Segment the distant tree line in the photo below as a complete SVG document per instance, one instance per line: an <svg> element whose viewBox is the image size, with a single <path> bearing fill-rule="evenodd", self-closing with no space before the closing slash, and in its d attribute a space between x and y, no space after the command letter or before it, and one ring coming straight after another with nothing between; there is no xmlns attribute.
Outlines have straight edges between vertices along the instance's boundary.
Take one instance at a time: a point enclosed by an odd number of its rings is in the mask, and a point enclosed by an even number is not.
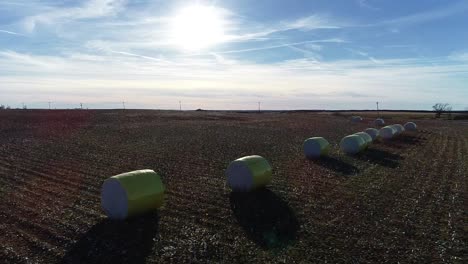
<svg viewBox="0 0 468 264"><path fill-rule="evenodd" d="M8 105L6 105L0 104L0 110L8 110L12 108ZM23 104L22 109L25 109L26 111L27 107L27 106ZM17 108L15 109L19 109L21 108Z"/></svg>
<svg viewBox="0 0 468 264"><path fill-rule="evenodd" d="M443 113L448 113L450 117L452 109L452 108L449 103L437 103L432 107L435 113L436 118L440 118Z"/></svg>

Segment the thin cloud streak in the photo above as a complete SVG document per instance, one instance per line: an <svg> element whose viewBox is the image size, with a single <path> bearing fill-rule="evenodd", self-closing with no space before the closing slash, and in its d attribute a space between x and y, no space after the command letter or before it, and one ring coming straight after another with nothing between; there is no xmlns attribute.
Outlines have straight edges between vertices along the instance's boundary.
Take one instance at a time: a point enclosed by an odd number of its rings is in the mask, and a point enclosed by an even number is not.
<svg viewBox="0 0 468 264"><path fill-rule="evenodd" d="M23 35L23 34L11 31L4 30L0 30L1 33L4 33L12 35L22 36L26 36L27 35Z"/></svg>
<svg viewBox="0 0 468 264"><path fill-rule="evenodd" d="M63 8L53 7L47 8L47 11L27 17L23 21L23 27L29 32L33 32L38 24L43 24L50 25L56 23L61 23L61 21L71 21L75 20L96 18L113 15L118 12L125 2L124 0L90 0L78 7Z"/></svg>
<svg viewBox="0 0 468 264"><path fill-rule="evenodd" d="M148 60L159 62L167 63L171 63L169 61L162 59L149 56L146 56L133 53L120 51L109 50L109 52L117 54L119 54L136 57L141 58Z"/></svg>
<svg viewBox="0 0 468 264"><path fill-rule="evenodd" d="M380 10L380 8L375 7L370 4L369 4L367 0L357 0L358 5L363 8L366 8L372 10Z"/></svg>
<svg viewBox="0 0 468 264"><path fill-rule="evenodd" d="M445 18L457 14L465 12L468 8L468 1L464 0L456 3L443 8L435 9L417 13L410 15L384 21L377 25L401 25L422 23L435 20Z"/></svg>
<svg viewBox="0 0 468 264"><path fill-rule="evenodd" d="M274 45L265 47L256 48L244 49L237 50L223 51L219 51L215 53L222 54L239 53L257 51L273 49L287 47L301 45L311 43L344 43L348 41L336 38L334 39L314 40L290 43L278 45Z"/></svg>

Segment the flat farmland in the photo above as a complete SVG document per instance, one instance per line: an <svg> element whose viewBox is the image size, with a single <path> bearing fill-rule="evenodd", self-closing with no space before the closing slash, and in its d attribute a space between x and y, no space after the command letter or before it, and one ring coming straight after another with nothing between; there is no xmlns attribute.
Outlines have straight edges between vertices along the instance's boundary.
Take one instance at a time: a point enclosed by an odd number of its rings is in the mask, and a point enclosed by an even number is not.
<svg viewBox="0 0 468 264"><path fill-rule="evenodd" d="M190 112L127 110L78 111L4 110L0 115L0 262L11 263L217 263L376 263L466 263L468 231L467 223L468 125L462 122L424 119L418 120L419 132L409 132L389 142L376 142L367 151L355 156L348 156L339 152L338 144L342 137L369 127L370 115L363 123L352 124L347 116L327 113L287 112L249 113L196 111ZM106 178L119 173L148 168L160 173L166 188L165 206L156 212L121 222L109 221L100 208L100 188ZM264 156L273 167L273 181L267 188L248 194L232 193L226 185L224 170L233 159L252 154ZM308 161L301 152L304 139L313 136L324 136L333 145L329 158ZM385 117L388 124L405 123L404 115L391 116L388 112Z"/></svg>

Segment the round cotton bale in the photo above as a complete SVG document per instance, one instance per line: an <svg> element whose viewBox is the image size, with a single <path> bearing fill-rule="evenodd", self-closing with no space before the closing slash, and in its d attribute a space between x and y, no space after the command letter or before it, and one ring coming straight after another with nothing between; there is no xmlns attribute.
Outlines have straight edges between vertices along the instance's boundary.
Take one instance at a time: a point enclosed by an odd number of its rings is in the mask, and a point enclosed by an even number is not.
<svg viewBox="0 0 468 264"><path fill-rule="evenodd" d="M379 134L381 138L385 139L389 139L393 138L396 134L396 130L391 126L385 126L379 130Z"/></svg>
<svg viewBox="0 0 468 264"><path fill-rule="evenodd" d="M407 122L404 126L405 129L409 131L416 131L417 129L417 125L413 122Z"/></svg>
<svg viewBox="0 0 468 264"><path fill-rule="evenodd" d="M364 149L366 144L364 140L361 136L357 135L348 135L342 139L340 143L340 150L347 154L354 154L358 153Z"/></svg>
<svg viewBox="0 0 468 264"><path fill-rule="evenodd" d="M104 181L101 192L101 205L105 213L109 218L114 219L121 220L157 209L163 205L164 201L164 186L159 175L152 170L147 169L145 170L141 170L129 172L113 176Z"/></svg>
<svg viewBox="0 0 468 264"><path fill-rule="evenodd" d="M363 118L362 120L362 117L358 116L352 116L351 119L352 122L357 123L362 122Z"/></svg>
<svg viewBox="0 0 468 264"><path fill-rule="evenodd" d="M363 132L358 132L353 135L357 135L361 137L364 141L364 148L368 148L371 144L372 142L372 138L367 133Z"/></svg>
<svg viewBox="0 0 468 264"><path fill-rule="evenodd" d="M392 125L394 129L398 130L397 131L397 135L398 135L404 132L405 131L404 127L400 124L395 124L393 125Z"/></svg>
<svg viewBox="0 0 468 264"><path fill-rule="evenodd" d="M381 118L379 118L375 120L374 123L376 126L383 126L385 125L385 121Z"/></svg>
<svg viewBox="0 0 468 264"><path fill-rule="evenodd" d="M267 185L271 181L272 173L272 169L270 165L266 159L257 155L253 155L240 158L230 163L226 171L227 179L228 184L232 190L237 191L250 191Z"/></svg>
<svg viewBox="0 0 468 264"><path fill-rule="evenodd" d="M330 149L330 145L328 141L322 137L311 137L313 138L306 139L303 144L304 153L306 157L310 159L314 158L318 158L321 156L326 155L328 154Z"/></svg>
<svg viewBox="0 0 468 264"><path fill-rule="evenodd" d="M365 144L365 148L369 147L371 145L372 141L373 141L371 136L364 132L358 132L353 135L357 135L359 136L364 140Z"/></svg>
<svg viewBox="0 0 468 264"><path fill-rule="evenodd" d="M378 130L374 128L368 128L363 131L368 134L371 137L373 141L377 139L379 136L379 130Z"/></svg>
<svg viewBox="0 0 468 264"><path fill-rule="evenodd" d="M388 126L392 128L394 132L393 131L393 136L395 136L399 135L399 129L393 124L394 125L390 125Z"/></svg>

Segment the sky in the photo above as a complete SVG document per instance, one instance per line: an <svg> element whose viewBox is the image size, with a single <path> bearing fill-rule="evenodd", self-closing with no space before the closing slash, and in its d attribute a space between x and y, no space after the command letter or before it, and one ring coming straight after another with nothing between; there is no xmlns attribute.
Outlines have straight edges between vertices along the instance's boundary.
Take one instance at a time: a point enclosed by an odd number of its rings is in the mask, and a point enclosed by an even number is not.
<svg viewBox="0 0 468 264"><path fill-rule="evenodd" d="M172 109L199 109L242 110L257 109L259 101L262 109L277 110L310 109L375 109L377 101L382 109L429 110L437 102L452 104L454 110L468 110L468 0L335 0L292 0L288 1L258 0L195 1L103 0L72 1L2 0L0 4L0 103L12 107L47 108L50 101L53 108L78 108L81 102L86 108L121 108L124 101L127 108Z"/></svg>

